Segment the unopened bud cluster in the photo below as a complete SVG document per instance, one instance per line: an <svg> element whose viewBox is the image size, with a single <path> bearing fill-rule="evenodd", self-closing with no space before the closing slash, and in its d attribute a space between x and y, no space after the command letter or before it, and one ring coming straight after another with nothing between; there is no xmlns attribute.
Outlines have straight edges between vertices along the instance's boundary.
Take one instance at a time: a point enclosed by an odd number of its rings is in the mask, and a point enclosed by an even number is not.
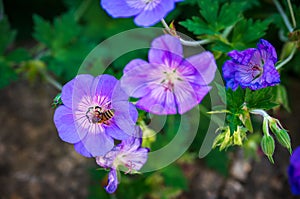
<svg viewBox="0 0 300 199"><path fill-rule="evenodd" d="M264 119L263 124L263 133L264 133L263 137L261 141L261 146L262 150L272 163L274 163L273 158L273 154L275 150L275 142L273 137L270 133L269 128L273 134L274 134L277 141L284 147L288 149L290 153L292 153L291 142L290 137L287 131L282 126L278 120L268 115L265 111L261 110L254 110L250 112L253 114L257 114L263 116Z"/></svg>

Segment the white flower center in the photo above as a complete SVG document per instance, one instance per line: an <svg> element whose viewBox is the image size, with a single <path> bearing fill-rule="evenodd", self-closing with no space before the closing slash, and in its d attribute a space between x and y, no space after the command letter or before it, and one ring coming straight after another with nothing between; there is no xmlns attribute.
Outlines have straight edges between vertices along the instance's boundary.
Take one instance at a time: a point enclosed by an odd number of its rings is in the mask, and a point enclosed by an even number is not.
<svg viewBox="0 0 300 199"><path fill-rule="evenodd" d="M173 91L174 87L174 83L177 81L182 81L182 79L176 70L177 69L171 69L173 70L164 71L163 73L165 78L163 79L161 83L166 90L168 90Z"/></svg>

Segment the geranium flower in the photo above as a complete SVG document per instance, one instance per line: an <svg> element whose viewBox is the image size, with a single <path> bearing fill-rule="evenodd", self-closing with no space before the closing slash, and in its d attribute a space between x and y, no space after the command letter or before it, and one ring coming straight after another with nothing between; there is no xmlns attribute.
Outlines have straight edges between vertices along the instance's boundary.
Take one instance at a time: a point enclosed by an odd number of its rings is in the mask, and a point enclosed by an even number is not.
<svg viewBox="0 0 300 199"><path fill-rule="evenodd" d="M59 136L63 141L74 144L75 150L86 157L93 157L105 154L113 148L114 142L113 138L120 140L127 139L134 130L135 123L137 119L137 112L134 106L128 102L128 95L120 88L119 81L111 75L102 75L95 77L86 74L77 76L63 87L61 97L63 104L56 109L54 116L54 120Z"/></svg>
<svg viewBox="0 0 300 199"><path fill-rule="evenodd" d="M117 18L121 17L124 18L128 17L135 16L135 20L134 21L136 25L141 26L150 26L155 24L167 15L170 11L174 9L175 3L182 0L102 0L101 5L112 17Z"/></svg>
<svg viewBox="0 0 300 199"><path fill-rule="evenodd" d="M223 66L223 76L226 82L226 87L236 91L239 85L242 89L249 88L253 90L256 90L270 86L273 86L280 83L280 76L274 65L277 61L277 55L275 49L268 41L261 39L257 45L257 48L250 48L243 51L239 51L233 50L227 54L233 59L225 62Z"/></svg>
<svg viewBox="0 0 300 199"><path fill-rule="evenodd" d="M142 133L140 128L136 126L135 137L131 137L126 140L123 140L120 144L116 146L109 152L104 156L96 157L96 161L98 165L104 168L109 168L110 170L108 177L108 184L105 188L108 193L112 193L115 192L119 183L117 175L117 171L122 170L128 173L132 173L137 171L141 169L146 162L148 157L149 148L141 148L142 138L141 140Z"/></svg>
<svg viewBox="0 0 300 199"><path fill-rule="evenodd" d="M136 104L137 107L148 112L161 115L166 114L174 114L178 113L183 114L201 102L204 97L211 89L207 84L211 82L214 78L215 72L217 68L214 57L210 52L203 52L185 59L183 56L183 49L179 39L168 35L164 35L155 39L152 43L148 56L149 62L140 59L136 59L127 64L124 70L124 74L121 80L121 85L126 92L131 96L135 98L140 98Z"/></svg>
<svg viewBox="0 0 300 199"><path fill-rule="evenodd" d="M293 152L291 157L290 158L290 165L288 169L288 173L289 181L291 188L292 193L296 195L300 195L300 147L297 147Z"/></svg>

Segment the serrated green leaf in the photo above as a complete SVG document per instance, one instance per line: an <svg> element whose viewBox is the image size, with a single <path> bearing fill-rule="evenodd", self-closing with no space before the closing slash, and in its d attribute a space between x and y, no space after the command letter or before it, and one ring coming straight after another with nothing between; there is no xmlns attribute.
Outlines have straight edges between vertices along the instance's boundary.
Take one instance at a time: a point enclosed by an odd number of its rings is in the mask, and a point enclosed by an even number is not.
<svg viewBox="0 0 300 199"><path fill-rule="evenodd" d="M49 22L45 20L41 17L37 15L33 15L34 26L34 30L33 37L38 41L44 44L49 47L51 46L52 40L54 36L54 33L52 28L50 22Z"/></svg>
<svg viewBox="0 0 300 199"><path fill-rule="evenodd" d="M256 41L264 36L266 31L268 27L271 22L272 21L268 19L263 21L258 20L254 22L252 19L246 20L248 19L243 19L237 23L233 30L233 34L232 41L234 48L238 50L242 50L247 47L250 47L245 44L247 44Z"/></svg>
<svg viewBox="0 0 300 199"><path fill-rule="evenodd" d="M196 35L200 35L202 34L213 35L217 33L209 27L201 18L197 17L192 17L192 19L189 19L185 21L179 22L179 24L183 26L189 30L189 31L194 33Z"/></svg>
<svg viewBox="0 0 300 199"><path fill-rule="evenodd" d="M212 49L214 51L219 51L223 53L226 53L232 51L234 48L229 44L225 43L222 41L217 41L213 44Z"/></svg>
<svg viewBox="0 0 300 199"><path fill-rule="evenodd" d="M245 98L246 106L250 109L260 109L269 110L273 108L278 105L275 100L274 97L276 93L276 87L268 87L266 88L254 91L247 89L246 92Z"/></svg>
<svg viewBox="0 0 300 199"><path fill-rule="evenodd" d="M234 113L236 113L240 111L244 102L245 93L244 90L239 87L236 91L230 90L232 89L227 89L226 92L227 100L227 104L228 110Z"/></svg>

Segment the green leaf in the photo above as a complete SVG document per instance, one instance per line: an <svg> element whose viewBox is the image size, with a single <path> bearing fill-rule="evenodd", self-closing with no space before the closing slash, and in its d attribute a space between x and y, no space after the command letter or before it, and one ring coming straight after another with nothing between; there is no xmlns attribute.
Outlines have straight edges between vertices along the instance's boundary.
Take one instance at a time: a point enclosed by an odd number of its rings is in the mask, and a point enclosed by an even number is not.
<svg viewBox="0 0 300 199"><path fill-rule="evenodd" d="M16 31L14 31L10 29L10 25L6 17L5 17L1 20L0 21L0 55L3 54L4 54L4 52L7 48L14 40L16 35Z"/></svg>
<svg viewBox="0 0 300 199"><path fill-rule="evenodd" d="M10 67L8 63L2 60L1 60L0 61L0 89L10 84L11 82L16 80L18 76L17 75L15 71ZM1 59L1 57L0 58Z"/></svg>
<svg viewBox="0 0 300 199"><path fill-rule="evenodd" d="M277 87L276 85L277 90L276 95L276 102L281 105L289 112L291 112L290 105L289 107L289 102L286 87L282 85L278 85Z"/></svg>
<svg viewBox="0 0 300 199"><path fill-rule="evenodd" d="M179 23L190 31L197 35L205 34L209 35L213 35L220 34L222 30L235 24L242 19L242 13L245 9L250 7L245 6L250 3L246 1L237 1L228 3L227 1L225 4L223 0L213 0L208 3L206 0L198 0L198 4L200 8L200 16L195 16L187 20Z"/></svg>
<svg viewBox="0 0 300 199"><path fill-rule="evenodd" d="M215 83L218 90L218 93L223 103L226 103L226 91L225 87L224 87L217 83Z"/></svg>
<svg viewBox="0 0 300 199"><path fill-rule="evenodd" d="M239 113L241 109L244 102L245 93L244 90L239 87L236 91L230 90L232 89L227 89L226 92L227 102L228 110L234 113Z"/></svg>
<svg viewBox="0 0 300 199"><path fill-rule="evenodd" d="M266 88L254 91L247 89L246 92L245 98L246 106L250 109L260 109L269 110L279 105L276 102L274 98L276 90L277 90L276 87L268 87Z"/></svg>
<svg viewBox="0 0 300 199"><path fill-rule="evenodd" d="M181 169L178 165L172 164L167 167L161 170L162 176L164 177L165 185L168 186L176 188L179 188L183 190L188 190L188 183L186 178L183 173Z"/></svg>
<svg viewBox="0 0 300 199"><path fill-rule="evenodd" d="M268 27L271 22L272 21L268 19L263 21L258 20L254 22L252 19L246 20L248 19L243 19L237 23L233 30L233 34L232 41L234 48L238 50L242 50L247 47L250 47L245 44L247 44L256 41L264 36Z"/></svg>
<svg viewBox="0 0 300 199"><path fill-rule="evenodd" d="M34 26L34 30L33 37L38 41L44 44L49 47L50 45L51 47L52 40L54 36L54 33L52 27L50 23L39 16L37 15L33 15Z"/></svg>
<svg viewBox="0 0 300 199"><path fill-rule="evenodd" d="M207 166L216 170L220 173L226 176L228 175L228 171L229 161L227 154L225 151L220 151L216 149L213 149L205 158L205 162Z"/></svg>
<svg viewBox="0 0 300 199"><path fill-rule="evenodd" d="M196 17L195 16L191 18L193 19L189 19L185 21L181 22L178 23L183 26L189 30L189 31L194 33L196 35L206 34L209 35L214 35L216 32L201 19L202 18Z"/></svg>
<svg viewBox="0 0 300 199"><path fill-rule="evenodd" d="M29 60L31 57L29 53L26 49L22 48L17 48L17 49L7 54L6 59L13 62L20 62Z"/></svg>

